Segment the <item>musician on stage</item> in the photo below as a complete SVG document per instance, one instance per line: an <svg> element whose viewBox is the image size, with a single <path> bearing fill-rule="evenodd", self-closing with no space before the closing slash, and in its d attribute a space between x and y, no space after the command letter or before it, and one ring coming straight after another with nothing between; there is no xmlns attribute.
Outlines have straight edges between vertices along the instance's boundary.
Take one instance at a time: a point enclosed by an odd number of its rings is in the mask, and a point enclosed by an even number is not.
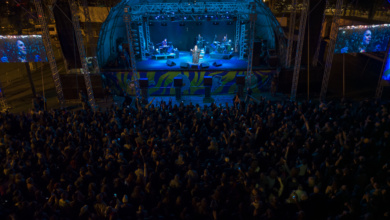
<svg viewBox="0 0 390 220"><path fill-rule="evenodd" d="M223 37L222 42L223 43L227 43L228 39L227 41L227 34Z"/></svg>
<svg viewBox="0 0 390 220"><path fill-rule="evenodd" d="M213 40L213 42L216 42L217 40L217 34L215 34L215 36Z"/></svg>
<svg viewBox="0 0 390 220"><path fill-rule="evenodd" d="M202 38L201 34L198 34L197 41L197 45L200 47L198 48L203 48L203 36Z"/></svg>
<svg viewBox="0 0 390 220"><path fill-rule="evenodd" d="M168 43L166 37L162 42L162 46L165 47L163 46L167 46Z"/></svg>
<svg viewBox="0 0 390 220"><path fill-rule="evenodd" d="M191 49L192 55L192 63L196 64L199 63L200 54L201 50L197 48L199 47L196 45L195 45L194 49Z"/></svg>

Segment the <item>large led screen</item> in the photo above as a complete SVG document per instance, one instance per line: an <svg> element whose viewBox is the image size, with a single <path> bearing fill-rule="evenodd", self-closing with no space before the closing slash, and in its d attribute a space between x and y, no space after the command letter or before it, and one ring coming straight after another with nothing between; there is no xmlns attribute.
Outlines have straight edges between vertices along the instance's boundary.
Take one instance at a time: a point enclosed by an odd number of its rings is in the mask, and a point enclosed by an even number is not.
<svg viewBox="0 0 390 220"><path fill-rule="evenodd" d="M45 49L42 38L42 35L0 35L0 62L4 63L13 62L47 62L47 58Z"/></svg>
<svg viewBox="0 0 390 220"><path fill-rule="evenodd" d="M390 37L390 24L383 24L379 25L367 25L351 26L339 27L338 34L334 53L353 53L376 52L381 52L385 51Z"/></svg>

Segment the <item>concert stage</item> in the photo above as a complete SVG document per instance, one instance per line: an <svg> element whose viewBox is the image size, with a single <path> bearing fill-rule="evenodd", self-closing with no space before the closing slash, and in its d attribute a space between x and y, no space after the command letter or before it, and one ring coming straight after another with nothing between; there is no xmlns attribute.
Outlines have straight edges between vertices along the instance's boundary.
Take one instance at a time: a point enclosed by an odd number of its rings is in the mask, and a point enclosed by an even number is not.
<svg viewBox="0 0 390 220"><path fill-rule="evenodd" d="M276 71L276 64L271 68L264 62L255 62L260 60L260 52L263 48L277 50L276 41L279 48L287 48L283 30L268 7L263 4L249 1L204 2L200 4L178 3L157 3L146 1L121 1L118 5L112 8L109 15L102 26L98 43L97 54L104 86L109 86L115 94L120 95L126 92L134 95L135 79L148 78L148 92L150 96L156 96L175 95L174 78L179 77L183 79L182 95L205 95L204 78L208 76L212 77L211 95L217 95L235 94L238 88L236 81L237 75L245 75L247 84L251 87L254 93L268 91L272 77ZM254 42L259 37L266 43L260 46ZM193 53L201 59L195 65L193 62ZM248 63L253 64L248 68L252 70L251 75L247 73ZM198 49L204 48L204 53L198 54ZM138 73L137 77L133 77L134 72ZM249 58L253 62L248 62Z"/></svg>
<svg viewBox="0 0 390 220"><path fill-rule="evenodd" d="M247 69L248 64L246 59L241 60L238 56L233 53L228 54L224 54L214 53L206 54L200 59L198 64L192 64L192 57L190 52L186 52L182 51L184 52L179 52L178 56L173 53L167 54L158 54L147 57L147 60L140 60L136 62L137 70L143 71L152 70L183 70L187 69L198 70L242 70ZM189 64L187 68L184 68L180 65L183 63L187 63ZM175 65L170 65L172 61Z"/></svg>

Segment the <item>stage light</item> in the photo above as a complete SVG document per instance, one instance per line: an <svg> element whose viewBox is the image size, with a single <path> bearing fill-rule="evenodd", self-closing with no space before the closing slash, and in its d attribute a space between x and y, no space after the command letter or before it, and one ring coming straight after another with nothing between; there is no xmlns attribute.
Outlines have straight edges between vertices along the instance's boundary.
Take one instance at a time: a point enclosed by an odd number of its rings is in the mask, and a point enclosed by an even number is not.
<svg viewBox="0 0 390 220"><path fill-rule="evenodd" d="M188 17L184 17L184 20L188 19L186 18Z"/></svg>

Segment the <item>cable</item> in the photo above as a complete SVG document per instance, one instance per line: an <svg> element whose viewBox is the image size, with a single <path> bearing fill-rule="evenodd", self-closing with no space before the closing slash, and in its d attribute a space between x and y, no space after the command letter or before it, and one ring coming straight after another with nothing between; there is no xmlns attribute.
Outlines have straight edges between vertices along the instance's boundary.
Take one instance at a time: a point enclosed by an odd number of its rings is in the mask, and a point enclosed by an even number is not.
<svg viewBox="0 0 390 220"><path fill-rule="evenodd" d="M56 7L64 14L64 15L72 24L73 26L73 22L72 19L69 18L63 10L59 7L58 6L56 3L53 5L53 10L55 6ZM46 7L48 7L47 5Z"/></svg>
<svg viewBox="0 0 390 220"><path fill-rule="evenodd" d="M12 0L16 3L19 4L22 9L24 10L30 15L37 20L38 20L38 18L34 16L34 15L21 5L21 3L20 3L15 0Z"/></svg>

